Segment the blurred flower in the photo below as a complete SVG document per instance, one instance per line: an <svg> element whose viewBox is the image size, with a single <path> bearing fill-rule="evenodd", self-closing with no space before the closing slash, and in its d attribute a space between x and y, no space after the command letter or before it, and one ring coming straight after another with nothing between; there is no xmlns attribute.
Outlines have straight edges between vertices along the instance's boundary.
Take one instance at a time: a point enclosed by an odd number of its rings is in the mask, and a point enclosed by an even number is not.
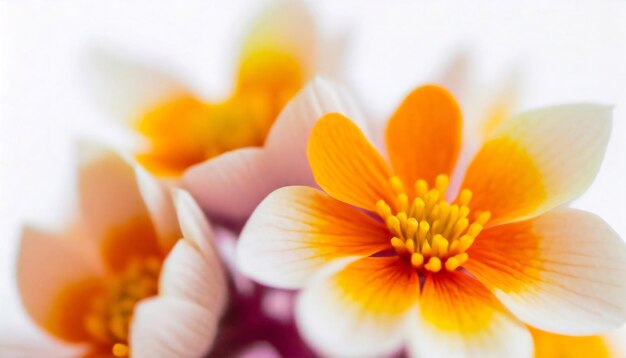
<svg viewBox="0 0 626 358"><path fill-rule="evenodd" d="M583 193L593 180L602 160L611 129L611 108L588 104L563 105L536 110L506 119L490 132L469 164L459 189L448 185L461 150L462 123L460 110L453 97L439 86L420 87L405 99L388 123L386 134L387 151L393 171L356 125L340 114L329 114L318 121L312 131L308 146L308 158L316 181L326 193L314 188L293 186L276 190L259 205L242 232L238 249L238 262L243 272L262 283L276 287L302 290L296 308L297 321L305 337L326 355L367 356L391 353L406 342L411 355L437 357L460 356L529 356L532 351L531 335L521 322L546 331L574 335L597 334L618 327L626 318L625 296L626 248L615 232L597 216L581 211L560 207Z"/></svg>
<svg viewBox="0 0 626 358"><path fill-rule="evenodd" d="M312 17L301 1L277 1L261 13L253 22L243 43L233 91L229 98L222 101L206 101L177 80L157 71L137 68L100 56L94 62L96 66L93 72L100 77L96 84L101 87L96 97L120 97L111 107L124 107L122 116L148 141L146 148L135 157L150 172L160 177L177 178L190 167L225 153L242 148L263 146L276 117L287 102L316 73L327 71L332 72L342 56L338 52L323 48L319 45L333 45L319 43ZM322 53L327 59L321 58Z"/></svg>
<svg viewBox="0 0 626 358"><path fill-rule="evenodd" d="M226 301L226 285L221 264L212 244L212 232L202 213L189 194L181 190L175 191L175 204L169 191L139 167L135 170L115 153L93 148L82 158L79 173L80 218L66 232L55 234L27 227L22 237L17 269L19 291L26 311L41 328L63 342L90 356L104 355L146 357L167 355L180 356L199 356L208 351L216 334L217 324Z"/></svg>

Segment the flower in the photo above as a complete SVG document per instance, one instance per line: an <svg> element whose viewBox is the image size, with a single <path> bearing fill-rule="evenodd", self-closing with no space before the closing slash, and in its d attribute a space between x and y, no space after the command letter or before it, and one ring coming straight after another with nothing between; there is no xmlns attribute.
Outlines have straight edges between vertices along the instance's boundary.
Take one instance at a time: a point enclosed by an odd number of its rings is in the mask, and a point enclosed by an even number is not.
<svg viewBox="0 0 626 358"><path fill-rule="evenodd" d="M373 356L392 352L407 343L410 355L434 357L467 356L529 356L532 351L531 335L523 323L541 330L570 335L598 334L619 326L626 320L626 284L622 278L626 271L626 247L616 233L602 220L590 213L561 207L585 191L595 177L605 151L611 128L611 108L590 104L561 105L528 112L504 120L487 137L463 174L454 171L461 147L462 127L461 112L453 97L441 87L429 84L410 93L389 121L385 135L390 166L353 122L339 114L329 114L320 119L312 130L308 145L308 157L315 180L324 191L309 187L294 186L277 189L259 205L244 228L238 245L238 262L244 274L264 284L287 289L303 289L296 305L296 318L306 339L326 355ZM460 185L449 185L450 177L461 176Z"/></svg>
<svg viewBox="0 0 626 358"><path fill-rule="evenodd" d="M175 203L166 189L139 167L135 170L113 152L93 148L83 157L79 172L80 218L63 233L49 233L33 228L26 228L21 239L17 268L18 289L24 306L31 318L46 332L84 354L147 357L165 354L177 356L200 356L209 349L216 334L217 324L226 300L226 285L223 270L211 242L212 232L202 213L188 193L178 189L175 193Z"/></svg>
<svg viewBox="0 0 626 358"><path fill-rule="evenodd" d="M312 78L314 73L325 70L332 71L332 65L319 56L326 53L318 43L313 20L308 10L301 2L287 1L278 1L260 14L252 24L242 45L233 93L222 101L204 99L179 81L158 71L143 68L100 54L91 63L95 75L100 75L95 84L101 87L97 97L111 97L121 93L121 98L108 107L126 107L119 116L123 116L146 141L146 145L137 153L136 158L147 170L158 177L178 179L188 168L231 151L242 148L262 146L277 116L288 100Z"/></svg>

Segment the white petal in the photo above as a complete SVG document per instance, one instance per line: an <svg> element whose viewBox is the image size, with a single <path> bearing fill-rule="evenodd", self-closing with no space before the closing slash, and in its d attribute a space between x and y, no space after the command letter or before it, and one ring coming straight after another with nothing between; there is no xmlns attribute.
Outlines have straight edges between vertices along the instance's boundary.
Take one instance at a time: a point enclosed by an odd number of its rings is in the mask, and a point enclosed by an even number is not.
<svg viewBox="0 0 626 358"><path fill-rule="evenodd" d="M508 224L486 230L479 236L469 252L470 259L464 266L470 271L493 292L510 311L527 324L549 332L572 335L588 335L601 333L617 328L626 322L626 246L616 233L601 219L592 214L571 209L562 209L553 211L528 221Z"/></svg>
<svg viewBox="0 0 626 358"><path fill-rule="evenodd" d="M171 189L165 184L155 178L139 165L135 165L135 173L139 189L150 214L162 247L164 252L167 252L182 235L178 221L171 193Z"/></svg>
<svg viewBox="0 0 626 358"><path fill-rule="evenodd" d="M472 209L491 211L492 217L488 225L531 218L570 201L582 194L593 181L601 164L611 131L611 108L592 104L577 104L550 107L529 112L504 120L491 134L470 164L465 177L463 187L471 190L474 195L470 205Z"/></svg>
<svg viewBox="0 0 626 358"><path fill-rule="evenodd" d="M529 331L509 314L489 291L472 277L459 272L429 275L424 283L419 309L408 323L409 351L414 357L453 358L514 357L527 358L532 355L532 341Z"/></svg>
<svg viewBox="0 0 626 358"><path fill-rule="evenodd" d="M298 299L296 307L296 321L304 337L313 347L326 356L374 357L392 353L400 348L403 340L405 322L409 314L418 302L419 294L419 279L416 273L397 258L384 257L370 258L356 260L350 259L341 260L329 265L316 276L304 290Z"/></svg>
<svg viewBox="0 0 626 358"><path fill-rule="evenodd" d="M353 256L364 257L383 250L389 247L386 228L376 220L346 204L341 202L314 188L293 186L279 189L270 194L259 206L247 223L240 236L237 251L237 263L241 272L262 283L275 287L292 289L304 287L311 275L328 263L339 258Z"/></svg>
<svg viewBox="0 0 626 358"><path fill-rule="evenodd" d="M221 263L217 258L213 260L207 260L197 248L189 240L179 240L166 259L161 273L159 285L159 294L163 296L170 296L193 302L219 317L224 308L227 294L227 289Z"/></svg>
<svg viewBox="0 0 626 358"><path fill-rule="evenodd" d="M228 152L208 161L190 168L183 176L183 183L186 189L190 191L204 209L212 215L221 219L239 221L245 220L264 197L274 189L280 186L271 169L264 149L258 148L244 148L239 150Z"/></svg>
<svg viewBox="0 0 626 358"><path fill-rule="evenodd" d="M182 189L173 189L172 192L174 197L174 201L178 218L184 239L188 240L192 246L197 247L207 260L213 260L219 258L215 246L215 237L211 226L206 217L195 201L189 193Z"/></svg>
<svg viewBox="0 0 626 358"><path fill-rule="evenodd" d="M216 311L218 316L224 308L228 292L223 264L219 256L216 246L214 233L207 219L189 193L181 189L174 189L173 192L176 209L184 240L176 245L180 247L176 253L172 252L175 256L168 257L163 273L167 277L162 280L171 284L165 283L163 286L167 293L170 289L187 297L195 297L199 300L203 300L203 307ZM183 285L180 280L183 274L181 270L188 271L186 275L190 282ZM189 289L193 282L198 285L193 289ZM199 297L203 295L209 296L204 298Z"/></svg>
<svg viewBox="0 0 626 358"><path fill-rule="evenodd" d="M148 216L148 211L139 190L135 172L130 164L114 151L103 146L85 143L81 143L78 148L79 162L79 195L81 214L86 223L86 228L92 231L96 238L103 239L108 231L112 228L126 223L131 219Z"/></svg>
<svg viewBox="0 0 626 358"><path fill-rule="evenodd" d="M51 234L32 228L25 228L22 236L17 261L16 278L22 304L32 319L44 329L50 324L49 316L56 298L68 285L75 284L85 280L99 277L103 271L102 264L97 260L95 248L89 245L90 241L83 238L67 237Z"/></svg>
<svg viewBox="0 0 626 358"><path fill-rule="evenodd" d="M210 350L216 334L218 317L211 311L191 302L174 297L161 297L157 296L140 302L136 307L129 338L131 351L131 356L139 358L162 357L202 357Z"/></svg>

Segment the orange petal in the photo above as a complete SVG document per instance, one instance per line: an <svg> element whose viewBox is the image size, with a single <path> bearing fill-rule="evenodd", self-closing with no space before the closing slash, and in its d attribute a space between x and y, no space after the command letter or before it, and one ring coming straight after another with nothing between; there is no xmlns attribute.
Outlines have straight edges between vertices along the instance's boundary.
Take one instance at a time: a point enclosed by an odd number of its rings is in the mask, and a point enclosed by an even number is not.
<svg viewBox="0 0 626 358"><path fill-rule="evenodd" d="M327 267L327 272L323 272L306 287L299 299L296 310L297 321L305 338L315 347L321 350L324 356L348 356L352 357L373 356L384 356L399 348L403 338L405 318L412 308L416 306L419 299L419 278L415 270L397 257L370 257L357 260L347 265L336 265L341 268Z"/></svg>
<svg viewBox="0 0 626 358"><path fill-rule="evenodd" d="M603 106L587 104L577 104L551 107L533 111L505 120L484 144L469 166L464 180L463 187L471 190L474 195L470 204L472 211L488 210L493 215L488 225L533 217L572 200L584 192L593 180L600 166L608 140L611 128L611 109Z"/></svg>
<svg viewBox="0 0 626 358"><path fill-rule="evenodd" d="M360 211L333 198L319 190L308 187L297 187L293 186L279 189L270 194L257 208L242 231L237 250L239 267L242 272L263 283L284 288L302 288L314 272L335 259L351 256L368 256L390 247L388 230L378 221Z"/></svg>
<svg viewBox="0 0 626 358"><path fill-rule="evenodd" d="M405 183L413 183L419 179L426 179L432 186L437 175L442 174L450 175L454 167L460 150L462 131L462 119L460 109L452 95L443 88L433 85L429 85L418 88L408 95L387 124L386 141L393 169Z"/></svg>
<svg viewBox="0 0 626 358"><path fill-rule="evenodd" d="M159 180L151 175L140 166L135 166L135 173L139 189L141 193L151 217L161 250L162 254L166 255L182 235L174 206L171 189L172 188L163 181Z"/></svg>
<svg viewBox="0 0 626 358"><path fill-rule="evenodd" d="M201 101L191 96L184 96L162 103L146 112L136 124L136 129L150 141L149 148L144 152L137 155L137 160L149 171L157 176L176 177L191 165L199 163L207 158L207 145L209 114L209 107Z"/></svg>
<svg viewBox="0 0 626 358"><path fill-rule="evenodd" d="M356 125L352 121L340 114L330 113L321 118L313 128L309 140L307 152L314 178L321 187L332 196L346 203L374 212L376 203L381 199L391 202L394 197L389 181L391 174L385 161Z"/></svg>
<svg viewBox="0 0 626 358"><path fill-rule="evenodd" d="M540 329L562 334L585 335L602 333L620 326L626 321L626 281L626 246L616 233L601 219L589 213L571 209L562 209L552 211L531 220L503 225L487 229L480 234L468 252L470 260L463 266L488 287L512 313L524 322Z"/></svg>
<svg viewBox="0 0 626 358"><path fill-rule="evenodd" d="M420 303L420 318L411 321L415 326L411 331L409 346L414 355L433 357L500 357L505 356L526 357L531 355L532 345L529 332L511 316L491 293L477 280L459 271L428 275L425 280Z"/></svg>
<svg viewBox="0 0 626 358"><path fill-rule="evenodd" d="M602 358L608 358L612 357L607 341L602 336L571 336L559 335L530 328L534 343L534 358L552 358L556 357L565 358L585 357Z"/></svg>
<svg viewBox="0 0 626 358"><path fill-rule="evenodd" d="M90 298L101 289L99 282L100 268L97 262L91 262L88 247L64 238L27 228L23 233L17 264L17 281L21 299L26 310L33 320L50 333L61 339L72 342L84 341L89 337L83 321L89 307Z"/></svg>
<svg viewBox="0 0 626 358"><path fill-rule="evenodd" d="M81 212L87 228L95 238L100 246L103 257L111 269L118 270L123 269L129 258L133 256L160 256L161 252L153 224L140 192L133 168L115 153L97 147L81 149L88 151L82 153L82 162L79 175L79 189Z"/></svg>

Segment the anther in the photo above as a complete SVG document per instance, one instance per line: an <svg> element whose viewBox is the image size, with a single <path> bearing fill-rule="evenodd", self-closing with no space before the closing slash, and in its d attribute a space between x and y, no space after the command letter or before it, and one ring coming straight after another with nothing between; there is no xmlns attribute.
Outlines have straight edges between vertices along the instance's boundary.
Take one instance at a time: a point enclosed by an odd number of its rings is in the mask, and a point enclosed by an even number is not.
<svg viewBox="0 0 626 358"><path fill-rule="evenodd" d="M411 255L411 263L413 267L417 268L421 267L424 261L424 257L422 254L418 253L415 253Z"/></svg>
<svg viewBox="0 0 626 358"><path fill-rule="evenodd" d="M428 263L423 266L427 270L435 273L440 271L442 267L442 265L441 260L437 257L431 257L428 262Z"/></svg>
<svg viewBox="0 0 626 358"><path fill-rule="evenodd" d="M486 211L470 214L469 204L472 198L472 192L466 189L462 190L454 203L450 204L446 199L446 195L450 181L448 175L437 175L431 188L426 180L417 180L414 184L414 191L415 197L410 198L406 192L402 180L395 176L390 179L390 183L395 195L395 201L391 203L380 199L376 204L376 211L388 228L391 235L391 245L399 256L410 262L415 269L433 272L438 272L444 269L448 271L455 271L466 262L469 256L466 252L471 246L490 218L490 213Z"/></svg>

